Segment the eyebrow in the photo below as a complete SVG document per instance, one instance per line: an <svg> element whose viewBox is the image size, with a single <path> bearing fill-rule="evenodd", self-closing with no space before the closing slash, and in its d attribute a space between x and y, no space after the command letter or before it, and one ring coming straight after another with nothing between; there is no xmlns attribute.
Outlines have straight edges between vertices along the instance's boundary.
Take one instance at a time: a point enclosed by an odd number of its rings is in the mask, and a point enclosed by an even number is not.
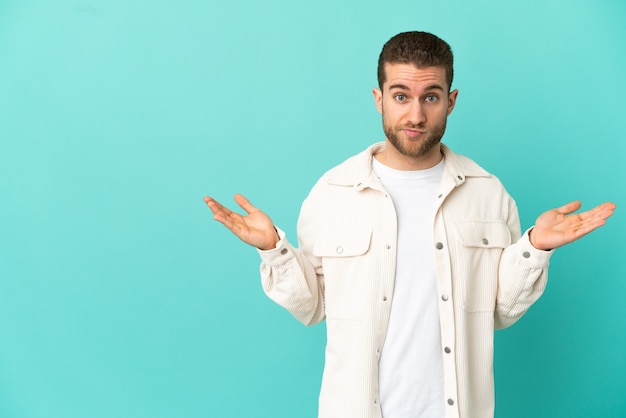
<svg viewBox="0 0 626 418"><path fill-rule="evenodd" d="M428 91L435 90L445 91L443 87L441 85L437 84L433 84L424 89L424 91ZM400 84L396 84L389 86L389 90L396 89L407 90L411 90L406 85Z"/></svg>

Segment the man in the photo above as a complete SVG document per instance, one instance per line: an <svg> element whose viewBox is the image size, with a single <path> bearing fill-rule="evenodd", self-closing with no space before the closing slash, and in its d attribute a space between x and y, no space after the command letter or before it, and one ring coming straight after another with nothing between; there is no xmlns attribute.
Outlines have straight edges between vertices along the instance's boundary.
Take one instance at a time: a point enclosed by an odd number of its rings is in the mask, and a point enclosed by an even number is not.
<svg viewBox="0 0 626 418"><path fill-rule="evenodd" d="M204 198L215 218L245 242L260 249L262 284L267 295L308 326L327 319L326 359L319 403L319 418L486 418L494 415L493 360L493 329L508 327L519 319L544 290L551 250L575 240L604 224L616 206L608 202L584 213L570 215L581 207L578 201L542 214L531 229L521 234L517 207L497 178L440 143L445 130L447 117L455 107L458 90L452 90L453 58L449 45L430 33L412 32L397 34L385 44L378 62L379 88L372 89L376 106L382 115L386 142L374 145L324 174L304 201L298 223L298 249L294 248L269 217L238 194L234 199L248 214L242 217L209 197Z"/></svg>

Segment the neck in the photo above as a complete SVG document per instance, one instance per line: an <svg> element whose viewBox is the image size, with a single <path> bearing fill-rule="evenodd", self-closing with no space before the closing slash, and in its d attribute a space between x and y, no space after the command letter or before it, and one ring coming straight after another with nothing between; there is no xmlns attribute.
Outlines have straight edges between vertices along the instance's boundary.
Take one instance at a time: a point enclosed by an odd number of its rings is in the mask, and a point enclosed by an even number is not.
<svg viewBox="0 0 626 418"><path fill-rule="evenodd" d="M385 146L386 147L374 156L379 162L389 167L397 170L410 171L422 170L431 168L437 165L442 160L443 156L440 143L436 144L433 148L423 155L417 156L410 156L400 153L387 139Z"/></svg>

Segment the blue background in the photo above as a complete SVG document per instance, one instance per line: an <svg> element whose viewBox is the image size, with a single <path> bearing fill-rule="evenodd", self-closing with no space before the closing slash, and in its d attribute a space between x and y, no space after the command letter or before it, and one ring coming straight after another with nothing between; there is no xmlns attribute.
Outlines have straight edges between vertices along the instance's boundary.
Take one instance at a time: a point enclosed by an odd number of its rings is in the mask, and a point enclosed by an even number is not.
<svg viewBox="0 0 626 418"><path fill-rule="evenodd" d="M376 61L382 44L397 32L416 29L434 32L452 45L456 60L457 107L449 120L445 142L498 175L519 204L523 228L530 227L540 212L579 198L587 209L609 199L623 207L626 172L623 125L626 90L626 3L618 0L497 2L493 1L255 1L0 0L0 418L199 417L315 418L325 339L324 324L306 329L263 295L258 279L258 256L213 220L201 198L207 193L231 205L234 192L244 193L293 238L300 203L320 173L384 137L370 91L376 84ZM496 333L497 416L501 418L535 417L626 417L626 262L623 255L626 226L620 208L606 227L554 254L547 292L516 326Z"/></svg>

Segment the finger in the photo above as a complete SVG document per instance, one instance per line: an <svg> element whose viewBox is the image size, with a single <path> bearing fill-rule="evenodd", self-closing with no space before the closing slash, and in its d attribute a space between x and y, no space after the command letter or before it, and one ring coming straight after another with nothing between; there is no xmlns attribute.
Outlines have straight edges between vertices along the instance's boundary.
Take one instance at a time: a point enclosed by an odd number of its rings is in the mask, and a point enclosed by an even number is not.
<svg viewBox="0 0 626 418"><path fill-rule="evenodd" d="M580 214L582 218L586 219L595 220L605 220L612 215L616 205L610 202L606 202L588 211L584 212Z"/></svg>
<svg viewBox="0 0 626 418"><path fill-rule="evenodd" d="M213 219L219 222L236 235L239 236L242 230L241 215L234 212L228 210L227 208L222 207L218 208L212 209L214 214ZM211 202L212 206L215 202Z"/></svg>
<svg viewBox="0 0 626 418"><path fill-rule="evenodd" d="M614 210L616 209L616 205L614 203L610 202L606 202L601 205L598 206L599 211L599 215L603 217L605 219L613 215Z"/></svg>
<svg viewBox="0 0 626 418"><path fill-rule="evenodd" d="M212 211L214 214L220 212L224 210L224 207L217 201L207 196L207 197L204 198L204 200L207 205Z"/></svg>
<svg viewBox="0 0 626 418"><path fill-rule="evenodd" d="M205 197L205 201L208 206L214 214L214 219L222 223L223 223L231 216L233 212L229 209L222 205L217 201L209 197Z"/></svg>
<svg viewBox="0 0 626 418"><path fill-rule="evenodd" d="M555 210L559 213L565 215L569 214L576 211L576 210L580 209L581 205L580 201L576 200L576 201L571 202L564 205L556 209Z"/></svg>
<svg viewBox="0 0 626 418"><path fill-rule="evenodd" d="M245 238L246 230L245 222L242 221L242 216L239 214L230 210L222 205L213 198L206 196L204 200L214 214L213 219L219 222L239 238L247 242Z"/></svg>
<svg viewBox="0 0 626 418"><path fill-rule="evenodd" d="M249 214L257 210L257 208L252 205L244 196L240 194L235 194L234 198L237 204Z"/></svg>
<svg viewBox="0 0 626 418"><path fill-rule="evenodd" d="M594 208L589 211L582 213L580 217L581 223L578 229L579 234L584 235L606 224L606 219L612 215L616 205L610 202L607 202Z"/></svg>
<svg viewBox="0 0 626 418"><path fill-rule="evenodd" d="M204 201L211 210L218 209L222 207L222 206L219 202L212 198L208 196L204 196Z"/></svg>
<svg viewBox="0 0 626 418"><path fill-rule="evenodd" d="M600 219L592 222L586 222L583 224L575 231L576 236L575 240L576 239L588 234L593 231L606 224L606 222L604 219Z"/></svg>

